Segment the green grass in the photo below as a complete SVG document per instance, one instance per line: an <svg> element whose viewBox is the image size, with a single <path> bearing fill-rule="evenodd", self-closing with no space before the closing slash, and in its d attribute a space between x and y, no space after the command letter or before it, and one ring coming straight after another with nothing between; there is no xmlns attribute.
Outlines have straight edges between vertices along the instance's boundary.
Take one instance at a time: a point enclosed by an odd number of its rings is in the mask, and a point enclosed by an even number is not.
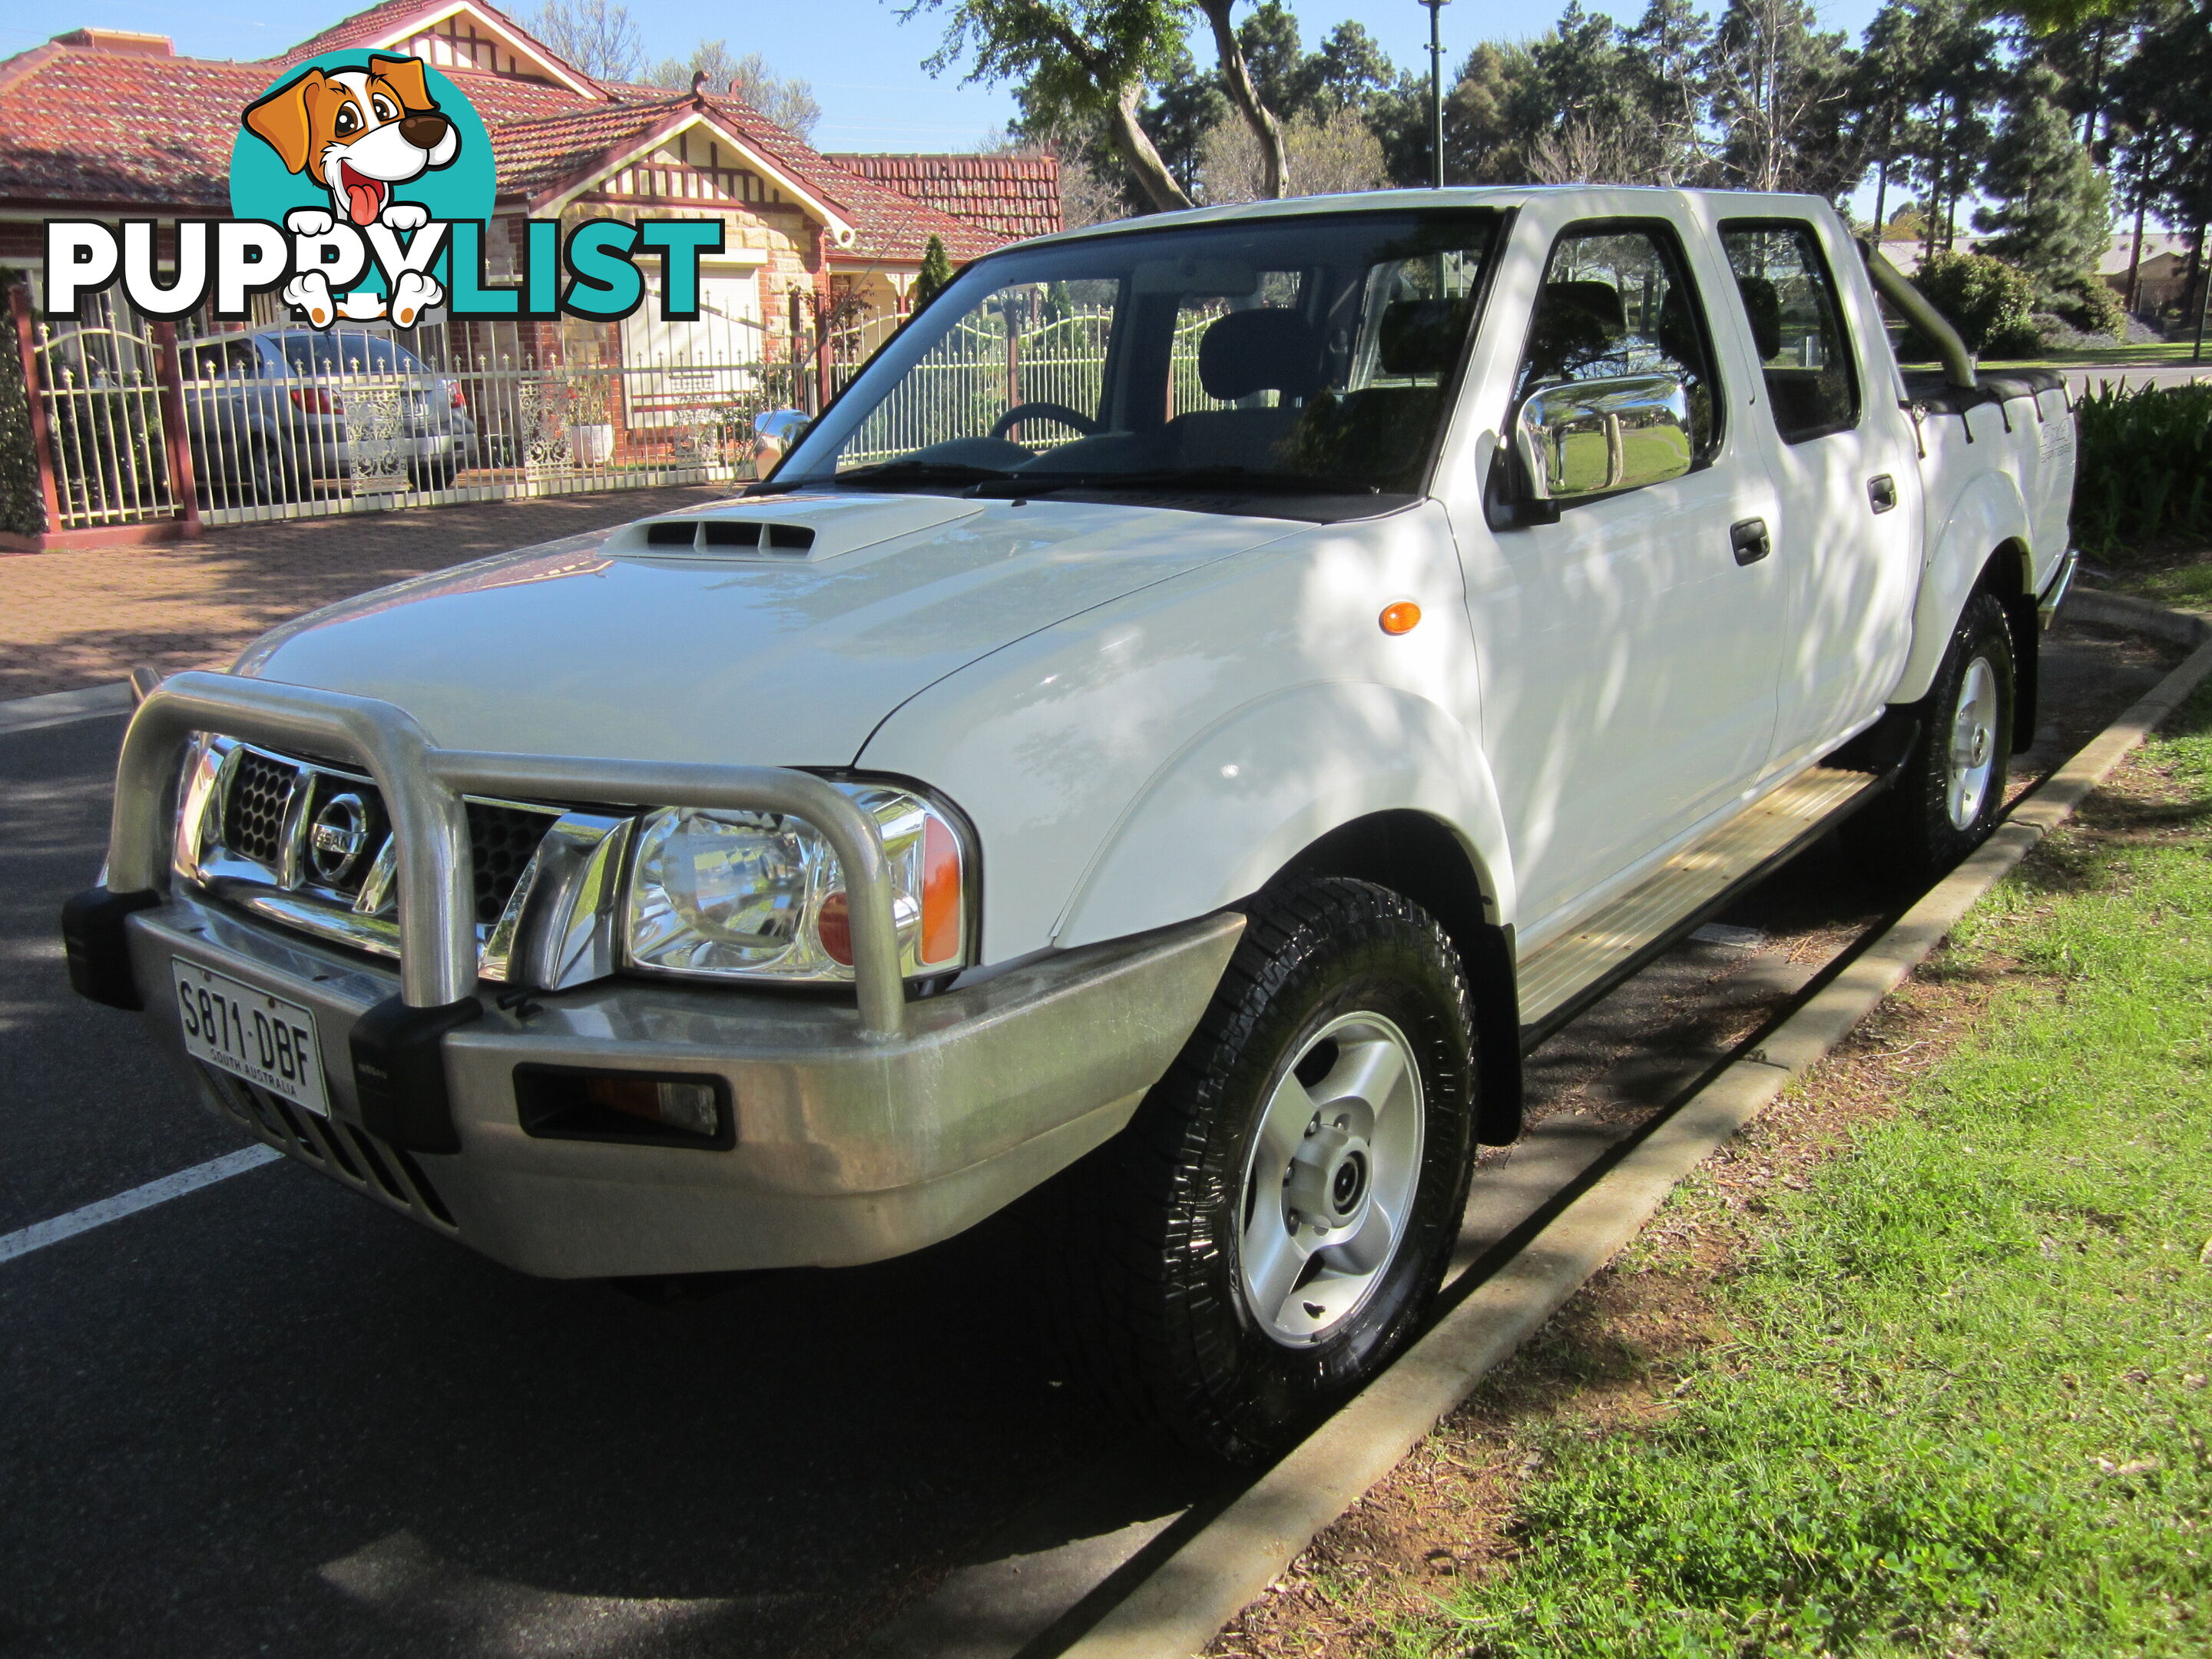
<svg viewBox="0 0 2212 1659"><path fill-rule="evenodd" d="M2057 368L2106 365L2132 368L2196 365L2193 340L2186 338L2179 341L2052 350L2029 359L1986 359L1984 366L2012 368L2029 367ZM2212 363L2212 337L2208 337L2204 362Z"/></svg>
<svg viewBox="0 0 2212 1659"><path fill-rule="evenodd" d="M2166 606L2196 610L2212 609L2212 562L2197 562L2154 571L2126 573L2124 591Z"/></svg>
<svg viewBox="0 0 2212 1659"><path fill-rule="evenodd" d="M1744 1272L1718 1292L1736 1341L1696 1359L1657 1425L1600 1434L1569 1421L1541 1443L1547 1468L1522 1494L1518 1564L1463 1592L1443 1619L1401 1637L1407 1651L1471 1656L2181 1656L2212 1651L2212 1267L2200 1260L2212 1226L2212 860L2199 833L2212 806L2212 696L2202 696L2150 757L2190 798L2148 816L2193 832L2162 842L2063 837L1991 896L1963 927L1944 972L1971 973L2007 957L2028 971L2002 976L1975 1035L1916 1085L1897 1115L1862 1130L1764 1230Z"/></svg>

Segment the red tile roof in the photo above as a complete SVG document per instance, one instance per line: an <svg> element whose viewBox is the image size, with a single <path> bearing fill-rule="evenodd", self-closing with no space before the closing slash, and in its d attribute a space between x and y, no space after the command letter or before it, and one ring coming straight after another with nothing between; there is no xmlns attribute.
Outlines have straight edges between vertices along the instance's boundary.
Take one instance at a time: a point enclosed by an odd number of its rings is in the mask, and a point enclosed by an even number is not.
<svg viewBox="0 0 2212 1659"><path fill-rule="evenodd" d="M828 158L841 167L963 220L988 228L1011 240L1051 233L1063 228L1057 158L1048 155L950 154L945 155L836 154Z"/></svg>
<svg viewBox="0 0 2212 1659"><path fill-rule="evenodd" d="M1048 157L826 156L728 93L698 97L659 88L605 84L602 104L564 88L477 73L455 76L494 137L501 196L538 198L616 159L695 106L855 228L854 245L831 253L837 264L918 262L933 234L957 263L976 258L1009 238L1060 228L1054 167ZM290 63L358 41L386 39L413 19L438 14L433 0L392 0L355 15L277 58L246 64L48 44L0 63L0 195L16 204L222 214L228 208L228 160L240 112Z"/></svg>

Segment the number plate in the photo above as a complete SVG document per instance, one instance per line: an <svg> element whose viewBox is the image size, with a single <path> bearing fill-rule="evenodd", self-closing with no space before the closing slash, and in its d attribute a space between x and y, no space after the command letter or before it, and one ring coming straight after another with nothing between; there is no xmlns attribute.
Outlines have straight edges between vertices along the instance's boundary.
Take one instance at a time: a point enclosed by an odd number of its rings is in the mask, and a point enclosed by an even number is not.
<svg viewBox="0 0 2212 1659"><path fill-rule="evenodd" d="M260 1086L319 1116L328 1118L330 1109L313 1012L307 1008L181 959L173 959L173 974L181 1027L188 1051L202 1060Z"/></svg>

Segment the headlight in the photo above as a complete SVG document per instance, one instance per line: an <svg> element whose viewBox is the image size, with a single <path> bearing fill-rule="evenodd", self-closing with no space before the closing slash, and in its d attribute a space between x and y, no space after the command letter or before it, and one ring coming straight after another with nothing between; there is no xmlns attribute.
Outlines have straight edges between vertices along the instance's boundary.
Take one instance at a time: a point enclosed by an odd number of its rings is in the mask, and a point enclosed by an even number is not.
<svg viewBox="0 0 2212 1659"><path fill-rule="evenodd" d="M634 968L678 975L834 983L853 981L849 915L840 864L831 847L811 824L789 815L672 807L650 813L642 820L631 874L625 931L628 963ZM910 975L945 972L967 964L969 947L968 876L970 862L963 833L945 811L911 793L877 785L838 784L877 823L890 872L902 971Z"/></svg>

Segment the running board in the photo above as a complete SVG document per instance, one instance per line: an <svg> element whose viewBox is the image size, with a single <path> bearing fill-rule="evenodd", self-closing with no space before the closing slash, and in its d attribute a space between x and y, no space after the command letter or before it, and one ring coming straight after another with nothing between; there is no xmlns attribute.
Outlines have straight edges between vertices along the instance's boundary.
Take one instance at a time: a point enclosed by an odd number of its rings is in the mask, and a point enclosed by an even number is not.
<svg viewBox="0 0 2212 1659"><path fill-rule="evenodd" d="M1654 873L1572 933L1538 950L1518 966L1522 1047L1534 1045L1773 866L1801 850L1889 781L1881 775L1816 765L1671 858Z"/></svg>

